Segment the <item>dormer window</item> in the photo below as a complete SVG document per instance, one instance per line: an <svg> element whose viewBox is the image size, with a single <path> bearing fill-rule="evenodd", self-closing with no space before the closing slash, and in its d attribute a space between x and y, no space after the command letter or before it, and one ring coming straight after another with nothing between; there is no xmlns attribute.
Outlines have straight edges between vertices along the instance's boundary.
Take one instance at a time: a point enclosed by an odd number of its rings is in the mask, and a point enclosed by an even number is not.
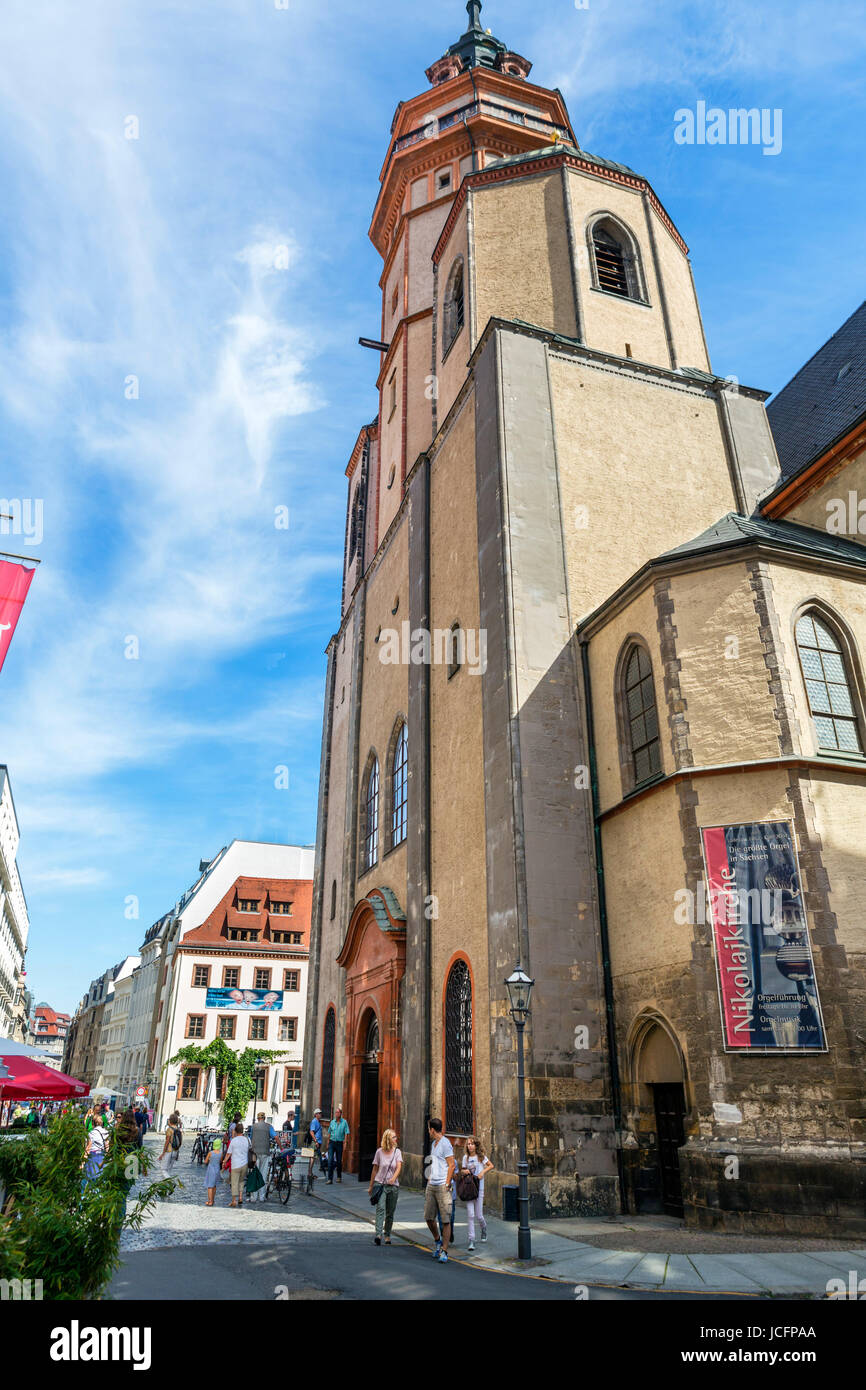
<svg viewBox="0 0 866 1390"><path fill-rule="evenodd" d="M255 930L230 927L228 930L228 939L232 941L241 942L255 942L259 940L259 931Z"/></svg>
<svg viewBox="0 0 866 1390"><path fill-rule="evenodd" d="M272 901L270 907L271 913L278 915L292 915L293 902L289 901L279 901L281 902Z"/></svg>
<svg viewBox="0 0 866 1390"><path fill-rule="evenodd" d="M238 899L238 911L242 912L255 913L259 913L259 900Z"/></svg>

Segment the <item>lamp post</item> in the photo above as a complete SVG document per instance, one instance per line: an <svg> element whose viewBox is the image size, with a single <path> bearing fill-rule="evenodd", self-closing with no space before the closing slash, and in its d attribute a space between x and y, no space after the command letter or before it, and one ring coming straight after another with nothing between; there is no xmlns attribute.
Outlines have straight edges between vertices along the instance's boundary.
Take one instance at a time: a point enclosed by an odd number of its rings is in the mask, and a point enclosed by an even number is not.
<svg viewBox="0 0 866 1390"><path fill-rule="evenodd" d="M531 1259L531 1233L529 1223L528 1165L526 1151L525 1076L524 1067L524 1027L530 1012L531 993L534 983L519 965L505 982L510 1000L510 1011L517 1030L518 1050L518 1125L519 1135L518 1190L519 1223L518 1232L518 1259Z"/></svg>
<svg viewBox="0 0 866 1390"><path fill-rule="evenodd" d="M252 1100L252 1119L251 1123L254 1124L256 1117L256 1106L258 1099L258 1082L261 1069L264 1064L264 1058L257 1056L254 1065L253 1081L254 1085L254 1092Z"/></svg>

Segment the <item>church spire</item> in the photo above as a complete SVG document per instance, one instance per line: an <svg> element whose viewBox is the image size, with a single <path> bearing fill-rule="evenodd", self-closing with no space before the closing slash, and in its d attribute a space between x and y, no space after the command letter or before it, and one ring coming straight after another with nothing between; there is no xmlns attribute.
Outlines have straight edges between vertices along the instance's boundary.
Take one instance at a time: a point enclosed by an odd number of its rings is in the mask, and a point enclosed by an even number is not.
<svg viewBox="0 0 866 1390"><path fill-rule="evenodd" d="M481 16L482 5L481 0L469 0L466 5L469 21L468 29L428 71L428 78L435 83L449 79L463 71L480 67L501 71L517 77L527 77L532 65L520 56L512 53L507 46L482 27Z"/></svg>
<svg viewBox="0 0 866 1390"><path fill-rule="evenodd" d="M469 0L466 6L467 11L469 15L469 30L480 30L480 12L482 8L481 0Z"/></svg>

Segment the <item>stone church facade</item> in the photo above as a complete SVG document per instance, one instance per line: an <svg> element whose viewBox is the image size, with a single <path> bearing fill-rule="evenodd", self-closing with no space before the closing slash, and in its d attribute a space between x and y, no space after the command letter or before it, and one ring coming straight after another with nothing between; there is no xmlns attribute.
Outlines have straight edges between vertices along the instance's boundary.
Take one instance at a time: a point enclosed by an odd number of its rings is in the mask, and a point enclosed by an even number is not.
<svg viewBox="0 0 866 1390"><path fill-rule="evenodd" d="M787 479L764 408L767 394L712 374L686 244L646 178L580 148L561 95L529 82L530 63L480 27L480 4L469 3L469 30L428 70L429 90L397 107L370 234L383 259L378 418L361 429L349 459L342 614L328 650L303 1090L304 1114L342 1104L351 1127L346 1166L364 1177L382 1128L397 1128L410 1177L421 1178L428 1115L441 1115L451 1136L481 1135L496 1166L489 1197L517 1180L516 1040L503 981L520 962L536 982L526 1041L531 1208L539 1215L671 1210L695 1224L754 1230L864 1231L864 999L866 550L862 537L828 532L824 502L863 479L866 442L850 420L844 449L829 433ZM749 926L756 969L744 990L753 1025L745 1043L730 1015L724 922L711 890L712 855L726 851L739 884L766 843L775 915Z"/></svg>

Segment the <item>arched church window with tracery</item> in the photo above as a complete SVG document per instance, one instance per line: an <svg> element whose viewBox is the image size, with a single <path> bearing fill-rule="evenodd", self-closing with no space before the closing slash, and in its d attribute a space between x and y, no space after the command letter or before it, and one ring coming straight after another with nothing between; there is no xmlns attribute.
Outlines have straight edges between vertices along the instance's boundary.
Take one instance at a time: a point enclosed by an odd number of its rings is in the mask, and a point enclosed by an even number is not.
<svg viewBox="0 0 866 1390"><path fill-rule="evenodd" d="M395 746L392 767L391 848L395 847L406 840L407 832L408 770L408 739L407 726L404 720L401 726Z"/></svg>
<svg viewBox="0 0 866 1390"><path fill-rule="evenodd" d="M334 1009L332 1005L327 1011L324 1028L322 1066L320 1096L320 1105L323 1115L326 1119L332 1116L335 1049L336 1021Z"/></svg>
<svg viewBox="0 0 866 1390"><path fill-rule="evenodd" d="M636 643L627 657L624 674L625 709L629 743L635 785L639 785L661 771L660 737L651 660L645 649Z"/></svg>
<svg viewBox="0 0 866 1390"><path fill-rule="evenodd" d="M589 238L595 288L627 298L644 301L643 281L637 245L624 226L611 217L601 217L591 225Z"/></svg>
<svg viewBox="0 0 866 1390"><path fill-rule="evenodd" d="M824 751L862 754L863 746L857 713L852 694L852 685L841 642L827 620L811 609L800 617L796 625L796 638L806 691L819 748Z"/></svg>
<svg viewBox="0 0 866 1390"><path fill-rule="evenodd" d="M379 793L379 768L378 759L374 756L368 770L364 791L363 810L361 873L366 872L378 862Z"/></svg>
<svg viewBox="0 0 866 1390"><path fill-rule="evenodd" d="M445 999L445 1125L449 1132L472 1135L474 1127L473 1096L472 1013L472 988L469 968L465 960L457 959L452 966L447 979Z"/></svg>
<svg viewBox="0 0 866 1390"><path fill-rule="evenodd" d="M461 256L454 264L449 274L445 292L443 316L443 356L447 353L465 324L465 288L464 263Z"/></svg>

